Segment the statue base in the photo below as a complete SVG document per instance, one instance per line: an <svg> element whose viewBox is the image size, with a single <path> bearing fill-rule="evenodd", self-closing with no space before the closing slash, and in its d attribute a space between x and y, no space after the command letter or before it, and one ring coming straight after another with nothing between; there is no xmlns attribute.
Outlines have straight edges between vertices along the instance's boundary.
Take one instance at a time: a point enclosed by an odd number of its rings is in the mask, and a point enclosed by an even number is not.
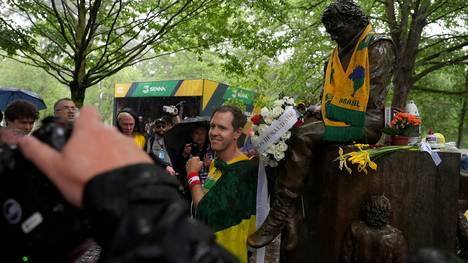
<svg viewBox="0 0 468 263"><path fill-rule="evenodd" d="M354 174L348 174L345 170L339 171L338 162L332 161L338 156L338 146L329 146L321 150L315 161L315 168L308 178L304 195L305 220L301 227L299 244L296 250L286 256L284 262L340 262L344 236L348 228L353 221L359 220L359 211L362 204L371 194L383 194L390 200L393 212L390 218L389 224L402 231L410 252L418 248L431 246L455 252L456 242L457 218L458 211L457 207L459 184L460 154L439 152L442 162L437 168L427 153L410 151L402 151L389 154L380 158L375 162L379 165L377 171L369 170L369 174L360 173L353 167ZM358 149L344 146L345 153Z"/></svg>

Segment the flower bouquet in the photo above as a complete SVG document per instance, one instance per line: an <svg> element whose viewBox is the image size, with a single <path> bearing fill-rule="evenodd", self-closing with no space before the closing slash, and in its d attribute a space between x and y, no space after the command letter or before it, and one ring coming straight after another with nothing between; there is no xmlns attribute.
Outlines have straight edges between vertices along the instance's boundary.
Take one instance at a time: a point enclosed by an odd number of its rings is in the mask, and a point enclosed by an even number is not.
<svg viewBox="0 0 468 263"><path fill-rule="evenodd" d="M256 145L257 150L262 147L260 146L266 137L279 137L270 141L267 147L263 147L265 151L259 151L259 155L266 165L273 167L278 166L279 162L285 158L285 154L288 148L287 142L291 136L291 132L290 129L286 123L293 121L295 127L299 126L303 123L301 118L297 118L297 111L293 109L296 105L294 99L289 97L284 97L273 102L273 106L271 108L263 107L260 112L261 113L251 117L251 121L253 124L253 130L252 141L254 145Z"/></svg>
<svg viewBox="0 0 468 263"><path fill-rule="evenodd" d="M388 127L384 128L382 132L391 136L391 144L393 145L404 146L408 145L410 137L419 137L419 132L418 127L421 123L421 120L415 115L409 113L403 112L397 112L391 121Z"/></svg>
<svg viewBox="0 0 468 263"><path fill-rule="evenodd" d="M339 156L334 161L340 161L339 165L339 169L342 170L344 166L350 175L352 173L352 169L348 165L348 161L352 166L353 164L357 165L357 171L367 174L367 166L373 170L377 170L377 164L373 160L386 154L402 150L418 150L420 149L416 146L371 146L367 144L355 144L359 151L355 151L344 154L342 148L340 147L338 152Z"/></svg>
<svg viewBox="0 0 468 263"><path fill-rule="evenodd" d="M415 115L409 113L403 112L397 112L391 121L389 126L383 129L382 132L389 135L394 136L396 135L401 136L417 136L418 127L421 123L420 118Z"/></svg>

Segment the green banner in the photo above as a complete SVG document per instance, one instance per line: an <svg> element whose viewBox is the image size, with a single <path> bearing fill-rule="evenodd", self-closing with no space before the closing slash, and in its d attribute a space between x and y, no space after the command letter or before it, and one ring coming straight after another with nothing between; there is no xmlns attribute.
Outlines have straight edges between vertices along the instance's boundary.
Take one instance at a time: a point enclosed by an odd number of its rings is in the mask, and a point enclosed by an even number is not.
<svg viewBox="0 0 468 263"><path fill-rule="evenodd" d="M143 82L133 83L137 85L132 89L134 89L130 97L152 97L171 96L173 93L179 82L178 80L171 80L169 81L159 81Z"/></svg>
<svg viewBox="0 0 468 263"><path fill-rule="evenodd" d="M256 93L253 91L237 88L232 87L228 87L223 97L224 102L225 101L231 99L238 100L250 105L251 104L253 104L253 101Z"/></svg>

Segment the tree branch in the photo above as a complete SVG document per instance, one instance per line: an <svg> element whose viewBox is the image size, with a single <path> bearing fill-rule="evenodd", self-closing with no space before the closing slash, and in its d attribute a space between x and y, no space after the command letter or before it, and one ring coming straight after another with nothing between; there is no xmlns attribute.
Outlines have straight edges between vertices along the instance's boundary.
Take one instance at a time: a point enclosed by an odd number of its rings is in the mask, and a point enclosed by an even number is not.
<svg viewBox="0 0 468 263"><path fill-rule="evenodd" d="M412 90L414 90L424 92L437 94L441 94L455 96L464 95L468 94L468 90L464 90L452 91L443 90L432 88L424 87L416 85L413 85Z"/></svg>
<svg viewBox="0 0 468 263"><path fill-rule="evenodd" d="M456 13L461 10L466 10L466 9L468 6L468 4L467 4L460 6L452 10L448 11L447 12L440 15L428 21L428 23L432 23L453 13Z"/></svg>
<svg viewBox="0 0 468 263"><path fill-rule="evenodd" d="M55 15L60 26L60 32L64 39L72 49L75 53L76 51L76 50L74 46L70 40L68 39L67 34L65 30L65 26L63 21L59 13L55 4L55 0L50 1L52 5L52 9L55 14Z"/></svg>
<svg viewBox="0 0 468 263"><path fill-rule="evenodd" d="M447 42L448 40L457 39L464 39L468 37L468 36L462 35L448 35L451 37L447 37L438 39L433 43L428 44L418 49L418 53L432 47L437 45L443 42ZM439 36L444 36L442 35L441 35Z"/></svg>
<svg viewBox="0 0 468 263"><path fill-rule="evenodd" d="M468 59L468 55L466 55L448 61L436 63L432 66L427 68L421 72L417 74L412 77L412 81L413 83L419 80L430 73L434 71L442 68L448 66L452 65L457 64L467 59Z"/></svg>
<svg viewBox="0 0 468 263"><path fill-rule="evenodd" d="M183 6L178 9L164 24L153 36L149 37L132 48L111 59L110 60L106 59L106 66L101 67L97 70L93 70L97 68L95 67L88 72L91 73L99 74L106 70L118 61L124 61L120 64L127 64L127 62L132 60L138 57L148 46L157 42L171 29L176 26L180 23L184 21L184 19L191 16L195 12L199 9L202 8L206 1L203 1L200 5L186 15L181 17L178 21L172 23L172 21L182 13L188 6L188 2ZM117 54L130 40L129 40L118 49L114 50L113 54Z"/></svg>
<svg viewBox="0 0 468 263"><path fill-rule="evenodd" d="M445 48L438 52L430 55L426 57L422 58L416 62L416 65L422 65L428 62L429 61L434 59L442 55L450 53L453 51L462 49L463 47L468 46L468 41L464 41L466 42L463 42L451 47Z"/></svg>

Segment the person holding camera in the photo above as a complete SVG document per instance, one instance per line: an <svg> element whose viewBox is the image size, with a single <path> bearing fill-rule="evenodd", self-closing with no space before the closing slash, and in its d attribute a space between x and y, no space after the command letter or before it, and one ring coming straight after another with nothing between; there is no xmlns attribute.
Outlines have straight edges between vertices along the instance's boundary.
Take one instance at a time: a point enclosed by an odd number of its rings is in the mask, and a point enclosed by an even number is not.
<svg viewBox="0 0 468 263"><path fill-rule="evenodd" d="M192 157L199 157L203 164L199 173L200 180L203 185L208 175L209 168L212 161L214 157L214 153L211 149L210 143L208 139L208 129L209 129L207 124L200 123L193 126L190 135L190 139L184 146L181 153L175 158L174 167L178 175L179 180L184 187L183 195L189 203L192 201L191 194L188 182L186 177L187 175L185 168L187 161Z"/></svg>
<svg viewBox="0 0 468 263"><path fill-rule="evenodd" d="M165 174L164 170L154 165L150 157L135 144L133 139L120 133L113 127L103 125L95 108L84 106L76 122L70 138L61 151L56 150L32 136L24 136L19 141L19 146L25 158L29 160L50 179L61 192L66 200L75 206L85 210L93 230L93 237L102 248L100 262L128 263L133 262L236 262L235 258L215 243L214 237L208 228L189 218L188 207L179 194L176 179Z"/></svg>
<svg viewBox="0 0 468 263"><path fill-rule="evenodd" d="M167 125L164 119L160 118L155 120L154 125L152 129L152 133L149 138L147 148L146 150L151 157L155 162L157 164L164 168L169 175L175 176L176 174L175 170L174 170L171 158L169 154L168 148L166 144L164 136L166 132Z"/></svg>
<svg viewBox="0 0 468 263"><path fill-rule="evenodd" d="M169 115L165 115L161 117L166 123L166 131L170 130L173 126L181 122L181 119L179 115L179 111L176 104L176 106L163 106L163 112L164 112Z"/></svg>

